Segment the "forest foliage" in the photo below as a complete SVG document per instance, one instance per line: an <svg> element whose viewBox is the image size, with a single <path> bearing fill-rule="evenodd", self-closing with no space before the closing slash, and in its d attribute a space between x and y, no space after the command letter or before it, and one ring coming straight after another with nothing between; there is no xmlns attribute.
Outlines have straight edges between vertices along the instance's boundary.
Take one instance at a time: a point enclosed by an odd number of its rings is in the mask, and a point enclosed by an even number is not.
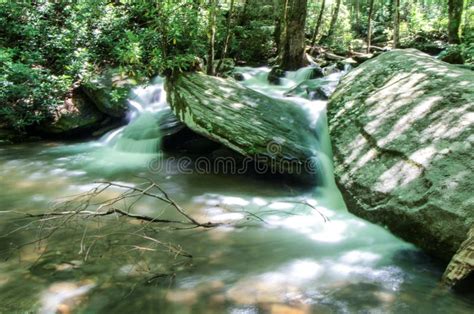
<svg viewBox="0 0 474 314"><path fill-rule="evenodd" d="M65 96L71 89L90 82L106 68L118 68L123 73L141 81L167 71L187 69L199 60L208 60L211 29L215 28L212 51L215 58L228 57L248 65L268 64L278 55L281 9L290 0L169 0L157 1L135 0L60 0L14 1L0 0L0 46L0 126L22 131L49 119L54 109L64 101ZM459 6L459 0L401 0L374 0L371 21L371 38L374 45L391 46L394 28L394 4L399 3L399 47L413 47L429 52L456 56L466 63L474 63L474 3L470 0L460 0L462 14L459 23L459 43L448 45L450 24L452 2ZM354 0L303 0L307 8L305 27L306 44L315 43L342 55L350 51L362 51L366 43L370 6L370 1Z"/></svg>

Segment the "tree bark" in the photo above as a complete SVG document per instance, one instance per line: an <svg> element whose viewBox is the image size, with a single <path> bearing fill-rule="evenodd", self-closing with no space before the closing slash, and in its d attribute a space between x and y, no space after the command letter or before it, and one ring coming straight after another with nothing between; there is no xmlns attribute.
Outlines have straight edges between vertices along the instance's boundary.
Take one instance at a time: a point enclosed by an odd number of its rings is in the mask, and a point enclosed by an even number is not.
<svg viewBox="0 0 474 314"><path fill-rule="evenodd" d="M356 25L359 25L360 8L360 0L355 0L354 7L354 11L355 21Z"/></svg>
<svg viewBox="0 0 474 314"><path fill-rule="evenodd" d="M288 5L284 9L284 20L285 24L284 37L281 41L280 65L285 70L295 70L307 64L307 60L305 57L305 24L307 9L307 0L282 0Z"/></svg>
<svg viewBox="0 0 474 314"><path fill-rule="evenodd" d="M341 0L337 0L335 9L334 10L331 20L328 32L325 38L327 40L331 39L332 36L334 31L335 25L337 21L339 11L341 2Z"/></svg>
<svg viewBox="0 0 474 314"><path fill-rule="evenodd" d="M319 13L317 21L313 34L311 44L312 48L315 45L317 37L319 33L320 28L322 23L323 13L324 15L325 4L326 0L322 0L321 8Z"/></svg>
<svg viewBox="0 0 474 314"><path fill-rule="evenodd" d="M397 48L399 45L399 32L400 26L399 28L400 16L400 0L392 0L394 1L393 10L393 48Z"/></svg>
<svg viewBox="0 0 474 314"><path fill-rule="evenodd" d="M372 24L371 22L373 13L374 1L375 0L369 0L369 7L368 18L367 37L367 53L370 53L371 38L372 28Z"/></svg>
<svg viewBox="0 0 474 314"><path fill-rule="evenodd" d="M288 5L288 0L275 0L276 16L275 23L275 32L274 36L277 49L277 56L280 56L281 54L283 44L281 44L285 41L286 29L286 17Z"/></svg>
<svg viewBox="0 0 474 314"><path fill-rule="evenodd" d="M448 26L448 39L449 43L454 44L458 44L461 42L459 33L463 9L463 0L448 0L448 19L449 17Z"/></svg>
<svg viewBox="0 0 474 314"><path fill-rule="evenodd" d="M209 15L208 20L209 18L208 31L208 46L207 75L214 75L215 71L214 70L215 45L216 22L216 14L217 0L209 0Z"/></svg>
<svg viewBox="0 0 474 314"><path fill-rule="evenodd" d="M226 35L224 45L222 51L221 57L217 65L216 69L216 73L219 73L220 69L225 58L227 53L228 47L232 33L231 30L232 19L234 7L234 0L231 0L230 5L229 12L227 17L226 26Z"/></svg>
<svg viewBox="0 0 474 314"><path fill-rule="evenodd" d="M249 0L244 0L243 4L243 8L239 18L238 26L242 26L246 24L247 17L248 3Z"/></svg>

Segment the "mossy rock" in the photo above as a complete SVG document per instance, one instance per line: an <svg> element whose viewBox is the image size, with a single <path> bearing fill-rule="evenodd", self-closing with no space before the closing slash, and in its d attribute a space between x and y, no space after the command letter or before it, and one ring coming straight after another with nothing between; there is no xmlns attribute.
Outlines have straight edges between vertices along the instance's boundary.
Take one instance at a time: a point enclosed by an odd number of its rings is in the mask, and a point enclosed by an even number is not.
<svg viewBox="0 0 474 314"><path fill-rule="evenodd" d="M474 144L474 76L471 71L443 62L414 49L389 51L362 64L344 77L328 103L328 117L334 155L336 179L347 202L349 211L361 217L388 227L393 233L444 260L449 261L467 236L467 232L474 222L474 199L471 194L474 189L472 148Z"/></svg>
<svg viewBox="0 0 474 314"><path fill-rule="evenodd" d="M177 117L193 131L259 163L271 173L289 176L305 183L317 183L319 174L317 169L311 168L317 160L318 139L305 111L299 107L290 102L272 98L240 85L234 80L227 80L198 73L181 73L166 80L167 99Z"/></svg>
<svg viewBox="0 0 474 314"><path fill-rule="evenodd" d="M439 55L439 59L445 62L453 64L460 64L458 65L464 64L465 60L463 55L462 53L462 49L461 47L457 45L453 45L445 50Z"/></svg>
<svg viewBox="0 0 474 314"><path fill-rule="evenodd" d="M137 85L137 81L124 75L117 69L109 69L93 78L83 85L82 87L84 91L102 113L115 118L123 118L126 114L128 107L126 101L132 88Z"/></svg>
<svg viewBox="0 0 474 314"><path fill-rule="evenodd" d="M268 79L269 83L276 85L279 85L280 83L280 78L284 77L285 76L285 72L281 67L277 66L276 66L272 68L268 76Z"/></svg>
<svg viewBox="0 0 474 314"><path fill-rule="evenodd" d="M286 91L285 96L296 96L305 98L311 100L327 100L334 90L334 87L331 87L329 82L319 79L314 79L312 80L306 80L296 86L287 92Z"/></svg>
<svg viewBox="0 0 474 314"><path fill-rule="evenodd" d="M57 107L54 113L52 120L44 123L39 127L40 131L48 135L87 135L100 128L106 125L109 120L106 115L99 111L87 96L81 89L75 89L66 99L63 104Z"/></svg>

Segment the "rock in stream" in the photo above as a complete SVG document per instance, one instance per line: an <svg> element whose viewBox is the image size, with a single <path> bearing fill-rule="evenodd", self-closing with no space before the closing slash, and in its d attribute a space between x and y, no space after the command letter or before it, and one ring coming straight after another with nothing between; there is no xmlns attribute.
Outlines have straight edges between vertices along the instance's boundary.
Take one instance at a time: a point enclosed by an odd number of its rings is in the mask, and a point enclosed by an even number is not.
<svg viewBox="0 0 474 314"><path fill-rule="evenodd" d="M386 226L395 234L447 262L451 259L467 236L468 232L474 221L473 141L474 105L474 76L472 72L440 61L414 49L390 51L364 63L344 77L328 103L328 115L334 155L336 179L351 212L370 221Z"/></svg>
<svg viewBox="0 0 474 314"><path fill-rule="evenodd" d="M317 140L314 131L310 126L306 113L298 106L291 102L272 98L245 87L232 80L227 80L198 73L182 73L167 79L166 86L168 101L177 117L191 129L195 132L220 143L241 154L268 166L268 170L280 174L291 175L306 182L315 182L317 175L313 166L316 154L315 149Z"/></svg>

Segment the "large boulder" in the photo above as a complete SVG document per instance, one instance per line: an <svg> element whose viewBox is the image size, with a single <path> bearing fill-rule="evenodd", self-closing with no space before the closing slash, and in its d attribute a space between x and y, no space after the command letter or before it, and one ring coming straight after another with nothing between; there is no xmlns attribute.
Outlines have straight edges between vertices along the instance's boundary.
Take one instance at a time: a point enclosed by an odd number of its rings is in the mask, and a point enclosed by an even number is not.
<svg viewBox="0 0 474 314"><path fill-rule="evenodd" d="M99 111L85 93L80 89L74 89L69 93L64 102L55 109L52 120L41 124L40 131L48 135L63 136L74 135L90 135L93 131L105 126L110 120L103 113Z"/></svg>
<svg viewBox="0 0 474 314"><path fill-rule="evenodd" d="M471 71L442 62L414 49L390 51L364 63L344 77L328 103L328 115L334 155L336 178L351 212L359 216L388 227L394 233L404 239L410 241L441 259L450 260L467 236L468 231L474 220L473 142L474 104L474 76Z"/></svg>
<svg viewBox="0 0 474 314"><path fill-rule="evenodd" d="M168 101L177 117L193 131L210 139L218 142L242 155L267 165L268 170L282 174L290 174L305 181L315 182L317 175L314 169L317 139L304 111L293 103L272 98L242 86L233 80L227 80L198 73L182 73L167 79L166 86Z"/></svg>
<svg viewBox="0 0 474 314"><path fill-rule="evenodd" d="M92 78L87 82L83 84L82 88L83 90L101 112L109 116L117 118L123 118L128 110L128 106L126 101L129 95L131 88L137 85L137 81L123 74L117 69L108 69Z"/></svg>

